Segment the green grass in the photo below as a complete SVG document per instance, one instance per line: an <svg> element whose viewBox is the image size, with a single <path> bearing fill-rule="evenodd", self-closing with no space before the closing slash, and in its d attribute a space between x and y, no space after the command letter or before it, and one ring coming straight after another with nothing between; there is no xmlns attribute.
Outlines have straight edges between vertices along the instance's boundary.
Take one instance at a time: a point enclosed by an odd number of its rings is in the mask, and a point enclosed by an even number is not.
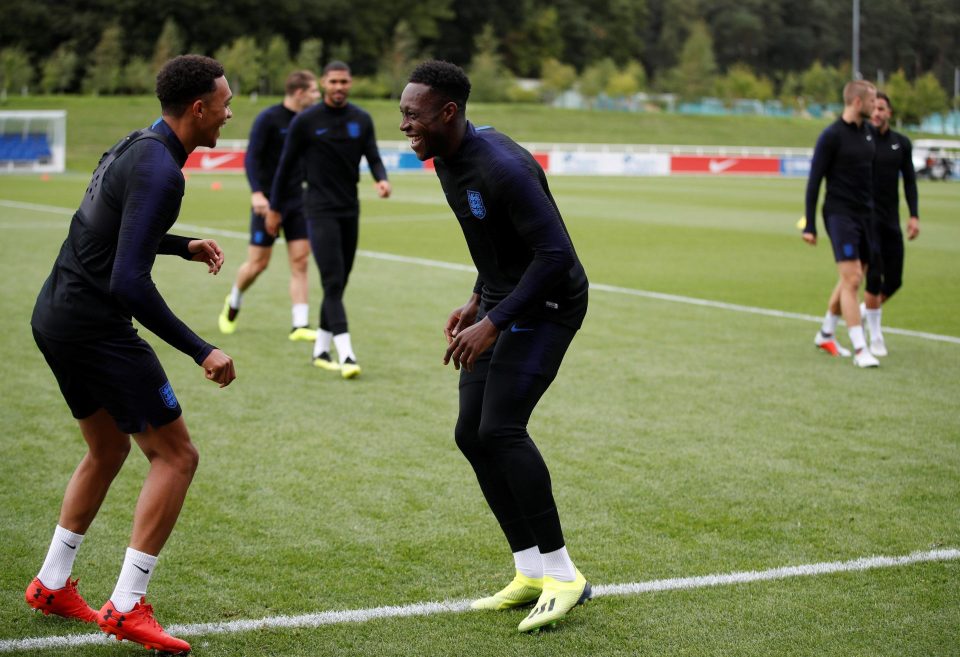
<svg viewBox="0 0 960 657"><path fill-rule="evenodd" d="M960 547L960 345L889 334L891 354L877 371L863 371L813 352L814 323L593 291L589 316L529 428L549 464L571 554L592 582L614 584ZM468 598L501 585L510 574L509 552L452 437L456 411L456 373L441 366L443 319L472 289L471 274L360 256L346 296L352 334L365 374L351 383L309 366L309 346L286 341L289 307L282 253L247 296L236 335L219 336L215 318L246 248L243 239L221 237L228 259L223 276L210 278L201 266L161 257L155 272L158 287L181 318L236 359L239 379L223 391L208 383L190 360L147 334L171 378L201 456L201 467L149 592L163 624L209 622ZM575 612L560 630L529 638L514 632L522 614L459 613L300 629L191 637L197 655L771 655L952 655L960 643L960 561L627 597L604 597ZM755 179L552 178L551 185L592 282L818 315L835 278L829 248L804 246L794 225L802 203L803 181ZM0 640L89 632L84 626L29 614L19 598L43 559L68 475L83 453L82 440L28 331L32 303L66 232L66 215L0 205L0 321L4 434L0 441L0 506L4 559L0 577ZM921 183L922 235L908 246L905 286L884 312L887 326L960 336L960 186ZM395 198L375 200L368 179L362 182L361 249L466 264L467 249L433 176L395 176ZM134 451L88 535L75 569L91 602L98 605L112 591L146 464ZM180 221L244 233L247 193L243 179L191 177ZM87 181L83 175L0 178L0 200L74 208ZM76 649L82 655L143 654L125 643ZM314 268L310 300L319 301Z"/></svg>
<svg viewBox="0 0 960 657"><path fill-rule="evenodd" d="M721 116L694 116L659 113L635 113L553 109L539 105L470 103L467 116L477 125L492 125L519 141L546 143L560 142L793 147L811 148L829 119ZM11 96L0 109L63 109L67 110L67 169L88 172L94 168L101 154L113 142L136 127L147 125L160 115L158 102L151 96L120 97L50 96L27 97ZM280 98L260 97L255 103L248 97L237 97L233 102L234 117L223 130L223 139L246 139L255 115ZM380 140L402 140L397 101L359 99L357 103L371 113Z"/></svg>

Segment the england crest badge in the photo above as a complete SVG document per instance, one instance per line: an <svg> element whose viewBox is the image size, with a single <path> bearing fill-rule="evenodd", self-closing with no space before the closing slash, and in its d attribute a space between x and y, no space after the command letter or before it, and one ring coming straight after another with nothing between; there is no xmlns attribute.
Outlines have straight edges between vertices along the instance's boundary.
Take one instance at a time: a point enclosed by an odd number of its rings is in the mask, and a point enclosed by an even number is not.
<svg viewBox="0 0 960 657"><path fill-rule="evenodd" d="M483 219L486 214L486 209L484 205L483 200L479 192L470 190L467 190L467 199L472 214L479 219Z"/></svg>

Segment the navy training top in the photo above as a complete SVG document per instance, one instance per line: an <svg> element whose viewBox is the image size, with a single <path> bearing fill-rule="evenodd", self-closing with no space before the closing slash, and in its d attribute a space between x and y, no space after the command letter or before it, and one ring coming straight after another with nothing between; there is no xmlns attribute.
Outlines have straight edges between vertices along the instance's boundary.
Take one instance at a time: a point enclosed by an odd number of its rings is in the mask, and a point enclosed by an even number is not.
<svg viewBox="0 0 960 657"><path fill-rule="evenodd" d="M497 329L504 330L512 322L523 317L546 319L579 329L587 309L588 281L556 204L550 192L544 172L531 154L508 137L490 128L476 128L468 121L462 145L452 157L434 159L434 165L448 203L459 221L479 277L474 292L479 293L488 317Z"/></svg>
<svg viewBox="0 0 960 657"><path fill-rule="evenodd" d="M281 103L264 109L255 119L250 131L244 163L247 178L252 192L261 192L269 198L274 177L278 165L289 126L297 113L287 108ZM302 170L289 177L284 192L285 203L283 209L300 206L302 202L301 186L303 177Z"/></svg>
<svg viewBox="0 0 960 657"><path fill-rule="evenodd" d="M360 158L365 156L375 181L387 180L387 174L377 147L372 119L365 111L350 103L340 108L332 108L322 102L299 113L291 122L269 198L271 209L280 210L290 190L290 179L296 176L296 168L301 161L308 185L305 200L305 207L308 218L328 214L356 214L359 210L357 191Z"/></svg>
<svg viewBox="0 0 960 657"><path fill-rule="evenodd" d="M919 217L918 210L918 196L915 171L912 160L912 144L906 136L889 129L886 133L876 133L876 154L874 166L875 216L881 222L899 226L899 179L902 174L905 195L910 215Z"/></svg>
<svg viewBox="0 0 960 657"><path fill-rule="evenodd" d="M805 202L806 232L816 234L816 208L821 180L826 176L827 188L823 209L823 217L838 214L869 219L873 208L873 163L875 151L875 129L865 120L859 125L846 122L840 117L822 132L816 143L807 184Z"/></svg>
<svg viewBox="0 0 960 657"><path fill-rule="evenodd" d="M31 321L32 327L43 335L60 341L77 341L137 335L132 318L174 347L201 363L215 347L202 340L172 312L154 285L150 274L157 254L174 254L190 260L188 245L191 238L167 234L178 215L184 190L184 180L181 170L187 155L177 136L164 121L158 120L147 130L133 133L116 144L103 157L71 222L68 235L38 296ZM155 137L137 137L148 131Z"/></svg>

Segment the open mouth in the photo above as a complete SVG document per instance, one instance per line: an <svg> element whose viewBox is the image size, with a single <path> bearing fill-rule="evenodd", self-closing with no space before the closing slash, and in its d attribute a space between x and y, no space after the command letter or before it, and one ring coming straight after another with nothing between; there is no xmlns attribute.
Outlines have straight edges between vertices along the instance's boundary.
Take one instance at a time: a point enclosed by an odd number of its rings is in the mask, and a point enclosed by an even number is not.
<svg viewBox="0 0 960 657"><path fill-rule="evenodd" d="M421 136L417 135L408 135L409 140L411 148L415 151L422 145L423 140Z"/></svg>

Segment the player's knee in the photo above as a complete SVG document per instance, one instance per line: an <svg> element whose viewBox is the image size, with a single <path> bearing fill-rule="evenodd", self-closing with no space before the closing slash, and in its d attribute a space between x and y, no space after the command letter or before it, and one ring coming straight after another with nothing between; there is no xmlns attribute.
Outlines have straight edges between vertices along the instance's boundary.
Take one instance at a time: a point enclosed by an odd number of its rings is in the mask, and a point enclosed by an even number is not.
<svg viewBox="0 0 960 657"><path fill-rule="evenodd" d="M455 430L454 435L456 444L462 453L469 459L479 448L479 439L477 429L475 425L469 425L466 422L458 421Z"/></svg>
<svg viewBox="0 0 960 657"><path fill-rule="evenodd" d="M519 426L512 423L496 420L486 420L481 422L478 432L477 440L479 444L486 448L502 445L506 445L514 441L523 440L526 436L526 430L524 426Z"/></svg>
<svg viewBox="0 0 960 657"><path fill-rule="evenodd" d="M199 452L192 443L188 441L180 446L169 456L167 460L171 466L181 474L192 478L198 468L199 462Z"/></svg>
<svg viewBox="0 0 960 657"><path fill-rule="evenodd" d="M882 289L882 293L884 297L888 299L893 296L895 292L899 290L902 284L902 279L891 279L885 281Z"/></svg>

